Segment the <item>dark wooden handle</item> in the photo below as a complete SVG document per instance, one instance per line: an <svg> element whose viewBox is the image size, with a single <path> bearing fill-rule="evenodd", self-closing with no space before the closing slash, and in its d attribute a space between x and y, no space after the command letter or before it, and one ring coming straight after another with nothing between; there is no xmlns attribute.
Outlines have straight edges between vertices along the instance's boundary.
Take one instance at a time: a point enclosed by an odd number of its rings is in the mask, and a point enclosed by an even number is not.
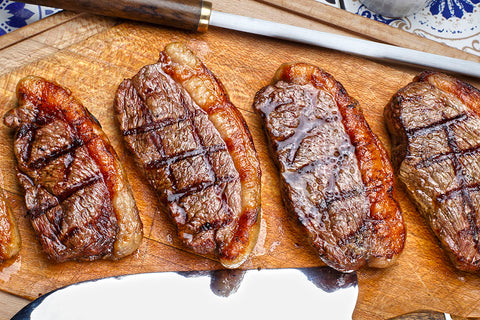
<svg viewBox="0 0 480 320"><path fill-rule="evenodd" d="M86 12L101 15L124 18L169 26L190 30L199 31L206 31L211 10L211 3L206 1L198 0L18 0L18 1L57 8L75 11Z"/></svg>
<svg viewBox="0 0 480 320"><path fill-rule="evenodd" d="M389 320L445 320L447 319L444 313L434 311L422 310L423 311L418 311L406 314L388 319ZM451 316L451 320L473 320L478 318L464 318L455 316Z"/></svg>

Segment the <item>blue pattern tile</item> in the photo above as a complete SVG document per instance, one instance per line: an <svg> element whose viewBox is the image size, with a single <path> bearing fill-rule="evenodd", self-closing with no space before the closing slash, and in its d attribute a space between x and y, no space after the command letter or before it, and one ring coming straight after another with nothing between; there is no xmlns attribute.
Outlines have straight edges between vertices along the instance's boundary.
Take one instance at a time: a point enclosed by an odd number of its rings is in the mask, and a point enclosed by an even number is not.
<svg viewBox="0 0 480 320"><path fill-rule="evenodd" d="M13 31L26 25L33 22L60 11L61 10L35 5L27 4L5 0L0 0L0 35Z"/></svg>

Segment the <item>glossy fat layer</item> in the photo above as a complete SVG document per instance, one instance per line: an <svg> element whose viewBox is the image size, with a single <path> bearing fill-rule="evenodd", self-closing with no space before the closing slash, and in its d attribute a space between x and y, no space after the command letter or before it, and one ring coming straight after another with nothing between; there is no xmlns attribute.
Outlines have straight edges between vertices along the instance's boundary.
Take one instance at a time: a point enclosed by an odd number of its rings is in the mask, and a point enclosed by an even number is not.
<svg viewBox="0 0 480 320"><path fill-rule="evenodd" d="M262 117L272 153L281 174L285 204L288 209L297 216L323 260L329 265L341 271L353 271L366 264L381 267L389 265L402 251L405 237L402 215L396 202L393 198L393 173L385 151L366 123L356 101L349 97L342 86L326 73L311 65L299 63L282 65L277 72L272 84L259 91L255 97L254 108Z"/></svg>
<svg viewBox="0 0 480 320"><path fill-rule="evenodd" d="M17 224L10 207L2 191L0 191L0 263L4 260L11 258L16 255L20 251L21 245L21 240Z"/></svg>
<svg viewBox="0 0 480 320"><path fill-rule="evenodd" d="M424 72L394 95L385 110L385 117L389 131L392 137L392 160L399 178L405 185L411 197L426 218L434 232L440 240L443 247L457 268L466 271L480 271L480 178L478 174L480 170L480 91L456 79L440 73Z"/></svg>
<svg viewBox="0 0 480 320"><path fill-rule="evenodd" d="M14 148L18 166L18 178L25 191L25 201L31 222L44 250L52 260L59 262L70 260L93 260L104 257L116 259L132 253L140 244L142 237L142 226L133 196L124 171L115 152L96 120L81 104L72 97L69 91L53 83L41 78L31 76L21 80L17 87L18 107L8 112L5 117L5 124L16 129Z"/></svg>
<svg viewBox="0 0 480 320"><path fill-rule="evenodd" d="M260 217L260 167L250 134L242 116L230 101L222 85L194 54L182 44L172 43L162 52L158 63L142 68L135 77L122 83L117 92L115 103L117 114L126 142L141 161L149 181L166 204L177 227L180 238L195 251L201 253L217 252L223 265L231 268L239 266L247 257L256 242Z"/></svg>

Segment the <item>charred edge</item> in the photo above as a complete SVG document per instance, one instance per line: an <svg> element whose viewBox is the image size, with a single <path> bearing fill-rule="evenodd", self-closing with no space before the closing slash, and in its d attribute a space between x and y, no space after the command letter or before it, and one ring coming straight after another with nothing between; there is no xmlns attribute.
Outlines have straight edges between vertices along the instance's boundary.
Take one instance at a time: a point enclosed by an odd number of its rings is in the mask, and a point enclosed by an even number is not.
<svg viewBox="0 0 480 320"><path fill-rule="evenodd" d="M395 94L392 98L387 104L384 110L384 115L387 131L389 136L391 140L391 154L390 158L394 171L398 172L401 164L407 156L409 151L407 145L408 138L407 133L401 113L399 113L397 107L402 105L404 99L401 95Z"/></svg>
<svg viewBox="0 0 480 320"><path fill-rule="evenodd" d="M84 108L85 112L90 119L100 127L98 128L102 128L102 127L100 123L96 117L86 108Z"/></svg>

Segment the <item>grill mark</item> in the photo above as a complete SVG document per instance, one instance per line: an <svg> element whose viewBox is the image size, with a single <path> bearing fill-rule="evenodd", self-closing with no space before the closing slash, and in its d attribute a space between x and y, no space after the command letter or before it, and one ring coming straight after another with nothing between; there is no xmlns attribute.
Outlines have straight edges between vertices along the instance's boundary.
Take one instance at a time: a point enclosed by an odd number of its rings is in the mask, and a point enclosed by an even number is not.
<svg viewBox="0 0 480 320"><path fill-rule="evenodd" d="M441 195L437 196L437 200L441 203L459 196L463 196L464 191L468 193L474 192L476 191L480 191L480 183L476 183L468 185L464 186L461 186L457 188L452 189Z"/></svg>
<svg viewBox="0 0 480 320"><path fill-rule="evenodd" d="M317 211L324 212L328 210L333 203L344 201L360 196L365 193L365 189L354 189L342 192L335 191L339 172L341 168L341 164L346 160L349 154L355 154L355 148L352 144L347 133L345 131L345 137L338 147L338 156L332 155L323 160L315 160L303 166L296 171L297 174L303 174L312 172L317 165L323 165L333 161L337 163L327 183L325 196L320 203L314 205ZM296 146L289 151L286 161L289 165L293 165L301 145L299 142L303 141L310 132L320 126L331 122L335 122L339 121L343 126L341 114L333 115L315 119L314 121L307 121L305 112L300 112L299 124L295 130L295 133L281 141L276 142L279 150L283 147L289 144ZM352 234L346 235L344 237L337 239L337 243L350 243L351 239L356 239L357 233L363 234L368 229L366 219L361 219L358 230ZM306 220L314 220L311 216ZM367 197L364 201L369 201ZM363 182L360 177L360 182Z"/></svg>
<svg viewBox="0 0 480 320"><path fill-rule="evenodd" d="M64 243L69 239L73 237L77 234L81 232L80 228L76 226L75 226L73 227L72 227L65 233L63 235L58 233L56 235L62 244L63 243Z"/></svg>
<svg viewBox="0 0 480 320"><path fill-rule="evenodd" d="M56 151L42 158L40 158L35 161L31 162L28 166L29 168L34 169L39 169L43 168L51 162L56 159L62 156L72 152L83 145L83 141L82 141L76 137L75 137L72 143L68 145L64 148ZM29 143L30 149L31 147L31 143Z"/></svg>
<svg viewBox="0 0 480 320"><path fill-rule="evenodd" d="M36 127L32 126L22 126L18 131L16 139L20 139L24 137L28 138L27 139L26 148L23 153L22 151L21 157L22 163L28 163L28 159L32 158L31 157L32 147L32 143L34 140L36 131Z"/></svg>
<svg viewBox="0 0 480 320"><path fill-rule="evenodd" d="M195 118L200 116L199 112L194 112L191 123L193 130L193 134L195 142L197 146L201 146L202 152L208 166L208 173L210 180L216 181L217 179L211 162L210 155L215 152L221 151L225 151L227 147L220 145L215 145L210 147L206 147L204 141L199 132L198 128L195 124ZM215 150L218 148L222 148L223 146L223 150ZM189 112L188 111L185 107L185 112Z"/></svg>
<svg viewBox="0 0 480 320"><path fill-rule="evenodd" d="M45 214L49 210L61 204L65 201L69 199L74 194L82 189L94 184L102 180L102 176L93 176L85 180L80 182L74 185L57 196L51 195L57 199L57 203L48 206L44 208L39 207L35 207L26 213L33 218L36 218Z"/></svg>
<svg viewBox="0 0 480 320"><path fill-rule="evenodd" d="M217 186L223 183L227 184L227 183L239 180L239 178L235 176L224 176L226 177L218 178L212 182L203 182L195 184L171 194L167 195L167 202L177 202L181 199L185 197L204 190L209 188L213 186Z"/></svg>
<svg viewBox="0 0 480 320"><path fill-rule="evenodd" d="M182 152L172 156L166 156L160 159L153 160L146 164L146 168L150 170L153 169L158 169L164 166L169 166L173 164L185 159L200 155L209 155L216 152L223 151L227 150L224 145L219 144L208 147L200 147L193 150L187 151Z"/></svg>
<svg viewBox="0 0 480 320"><path fill-rule="evenodd" d="M139 93L134 83L132 81L132 88L135 93L139 98L141 102L140 107L143 111L142 113L147 117L146 121L148 125L154 123L153 118L151 111L147 106L146 102L142 96ZM156 150L162 157L166 157L165 152L163 146L163 141L162 136L158 134L158 131L150 131L152 132L151 136L154 146ZM177 186L170 166L167 166L165 169L167 177L171 183L172 190L177 190ZM129 103L125 100L125 104ZM145 167L148 168L148 163Z"/></svg>
<svg viewBox="0 0 480 320"><path fill-rule="evenodd" d="M338 116L325 117L321 118L317 118L313 121L305 121L305 114L302 112L299 118L299 124L295 129L295 133L281 141L277 140L277 149L283 149L287 145L291 145L296 146L290 150L286 159L287 163L291 166L295 161L302 142L313 130L322 125L326 123L333 122L337 121Z"/></svg>
<svg viewBox="0 0 480 320"><path fill-rule="evenodd" d="M51 205L44 208L39 207L35 207L27 211L27 216L31 217L31 219L35 219L43 215L49 210L53 208L59 204L55 204L57 205Z"/></svg>
<svg viewBox="0 0 480 320"><path fill-rule="evenodd" d="M437 129L440 127L448 127L453 124L455 124L459 122L465 121L469 118L467 114L460 114L456 116L455 117L443 119L425 126L406 130L407 137L415 137L425 132L428 133Z"/></svg>
<svg viewBox="0 0 480 320"><path fill-rule="evenodd" d="M147 123L142 126L139 126L134 128L122 130L122 135L124 136L135 135L145 133L152 131L157 131L162 129L167 126L187 120L186 118L182 118L177 120L173 118L167 118L162 120L154 122L153 119L152 121ZM148 111L151 119L151 114L149 110Z"/></svg>
<svg viewBox="0 0 480 320"><path fill-rule="evenodd" d="M343 201L348 200L361 195L364 193L364 190L355 189L351 189L343 192L327 192L323 200L318 204L316 206L318 210L325 211L335 202ZM363 225L363 220L362 223Z"/></svg>
<svg viewBox="0 0 480 320"><path fill-rule="evenodd" d="M32 148L33 147L32 142L35 140L38 129L53 122L58 119L65 121L63 114L59 113L53 115L45 112L41 112L44 110L39 110L38 113L31 122L27 122L22 125L18 130L16 134L17 139L26 136L28 140L27 147L25 151L22 155L22 159L23 163L28 163L28 160L31 158ZM26 95L25 99L29 99L34 98Z"/></svg>
<svg viewBox="0 0 480 320"><path fill-rule="evenodd" d="M318 166L322 166L332 162L337 163L337 168L335 172L338 174L339 166L346 160L348 155L355 153L354 147L348 148L341 148L344 146L340 146L338 151L338 155L333 155L329 156L322 160L317 159L306 164L298 168L296 171L297 174L303 174L310 173Z"/></svg>
<svg viewBox="0 0 480 320"><path fill-rule="evenodd" d="M441 153L428 158L424 160L423 160L415 165L416 168L424 168L432 165L449 159L453 159L454 157L463 156L473 155L479 153L480 151L480 145L474 147L462 150L458 150L457 152L453 152Z"/></svg>
<svg viewBox="0 0 480 320"><path fill-rule="evenodd" d="M75 184L72 184L70 188L66 190L57 196L59 203L62 203L74 194L82 189L83 189L98 182L103 180L103 176L99 175L95 176L93 176L86 179Z"/></svg>
<svg viewBox="0 0 480 320"><path fill-rule="evenodd" d="M462 154L455 141L455 135L453 131L449 126L445 126L444 130L447 136L447 143L450 148L452 156L452 161L455 174L455 178L458 180L459 186L456 191L451 193L450 196L454 194L461 195L463 201L467 206L469 210L466 210L466 217L469 224L469 229L473 235L478 234L480 231L475 222L476 218L475 211L475 207L469 192L473 191L468 187L466 183L465 178L462 172L463 166L459 160L457 155ZM477 249L478 248L480 239L477 237L471 237L474 242ZM436 197L438 202L441 198L442 200L442 195ZM444 201L448 199L447 193L445 197Z"/></svg>
<svg viewBox="0 0 480 320"><path fill-rule="evenodd" d="M151 137L157 152L162 156L144 165L147 170L158 169L163 167L170 182L174 193L167 194L166 199L168 203L175 203L179 206L181 210L186 211L179 202L183 198L211 187L215 187L217 195L221 190L221 203L220 210L227 212L227 218L223 220L212 221L204 223L200 228L200 232L204 232L212 229L217 230L226 224L231 223L233 215L232 210L228 204L225 197L224 190L228 183L239 180L238 176L226 176L219 179L215 174L210 155L222 151L227 151L225 144L219 144L207 147L200 134L198 128L195 124L195 118L204 112L199 109L190 110L192 109L182 95L179 103L179 107L183 107L184 116L178 119L172 118L164 119L163 121L153 122L151 112L147 107L146 103L138 93L137 89L134 88L137 94L141 99L144 112L147 116L146 125L140 127L122 131L123 136L151 132ZM189 185L182 189L178 190L178 184L174 177L171 169L171 165L185 159L196 156L204 156L210 178L208 182L202 182ZM193 129L192 135L197 146L194 150L179 152L172 156L167 156L164 150L162 137L158 132L167 126L180 123L184 121L189 121L188 126ZM186 225L190 222L185 219Z"/></svg>
<svg viewBox="0 0 480 320"><path fill-rule="evenodd" d="M438 154L421 161L414 166L421 169L446 160L451 160L455 175L455 178L460 186L450 190L443 194L436 196L436 200L440 203L445 203L446 201L460 196L463 203L467 205L466 216L469 225L468 232L475 235L480 233L480 228L477 227L476 222L475 208L471 196L471 192L480 191L480 183L475 183L468 185L462 172L463 166L458 158L461 156L466 156L479 153L480 149L480 145L463 150L458 147L455 141L455 135L450 126L454 125L460 122L468 120L468 114L463 113L451 118L444 119L423 127L406 130L407 138L415 137L421 134L427 134L442 127L447 137L447 144L450 148L450 152ZM480 247L480 238L472 236L472 238L477 249Z"/></svg>
<svg viewBox="0 0 480 320"><path fill-rule="evenodd" d="M290 144L297 147L290 149L286 158L287 164L291 166L295 161L300 144L311 131L317 127L319 127L322 122L325 123L333 122L341 120L341 116L339 112L336 116L328 116L320 118L316 118L312 121L306 119L306 114L305 109L310 109L314 110L316 105L310 99L300 111L298 119L299 123L297 127L293 128L295 132L289 136L279 140L277 136L275 142L279 151ZM263 104L266 108L265 114L268 114L267 119L272 112L283 106L294 103L294 99L287 97L288 101L282 101L281 103L275 104L269 102ZM275 92L272 92L269 96L269 100L274 100ZM281 91L286 93L287 89L281 89ZM276 90L280 90L278 86Z"/></svg>

